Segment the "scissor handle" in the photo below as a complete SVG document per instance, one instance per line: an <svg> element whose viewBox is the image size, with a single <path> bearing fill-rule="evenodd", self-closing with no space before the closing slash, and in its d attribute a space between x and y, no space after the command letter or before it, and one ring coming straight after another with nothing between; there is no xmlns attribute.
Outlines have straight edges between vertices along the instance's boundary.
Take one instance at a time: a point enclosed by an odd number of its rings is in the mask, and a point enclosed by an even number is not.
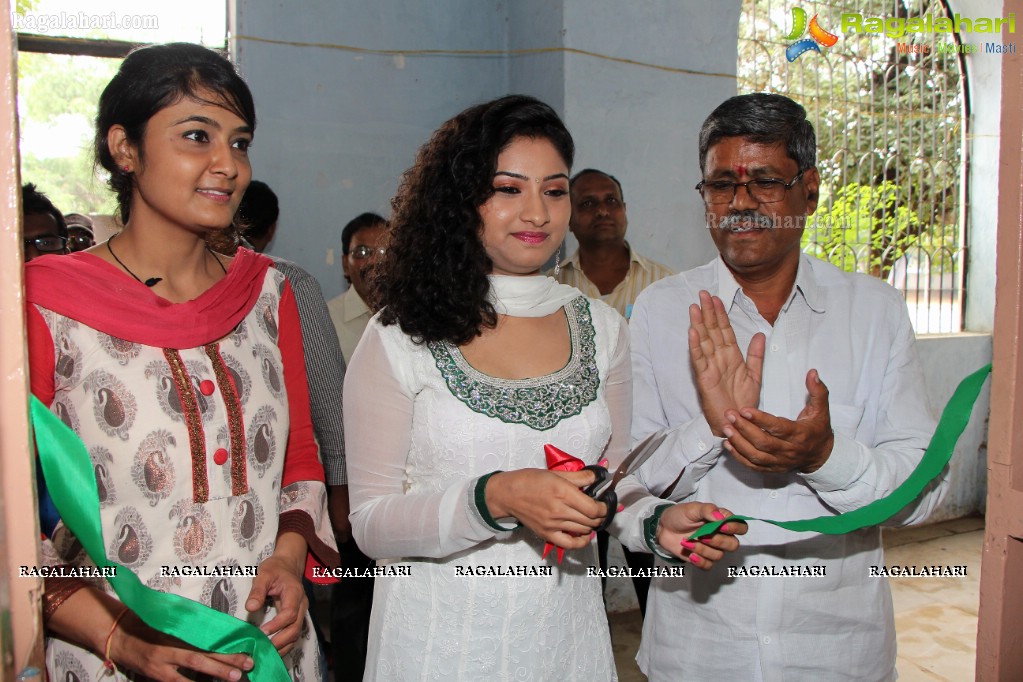
<svg viewBox="0 0 1023 682"><path fill-rule="evenodd" d="M608 470L604 467L599 465L589 465L582 468L581 471L592 471L595 475L595 479L593 483L583 489L584 494L593 497L596 490L607 478L609 474Z"/></svg>
<svg viewBox="0 0 1023 682"><path fill-rule="evenodd" d="M597 532L606 530L613 520L617 512L618 500L616 492L612 490L603 494L597 501L604 502L607 506L607 513L600 525L594 529Z"/></svg>
<svg viewBox="0 0 1023 682"><path fill-rule="evenodd" d="M616 492L612 490L604 493L599 497L594 497L594 494L599 486L608 478L609 474L607 469L598 465L589 465L582 469L592 471L596 474L596 481L583 489L584 493L594 498L596 501L605 503L607 507L607 513L604 519L594 531L603 531L610 525L616 513L618 504Z"/></svg>

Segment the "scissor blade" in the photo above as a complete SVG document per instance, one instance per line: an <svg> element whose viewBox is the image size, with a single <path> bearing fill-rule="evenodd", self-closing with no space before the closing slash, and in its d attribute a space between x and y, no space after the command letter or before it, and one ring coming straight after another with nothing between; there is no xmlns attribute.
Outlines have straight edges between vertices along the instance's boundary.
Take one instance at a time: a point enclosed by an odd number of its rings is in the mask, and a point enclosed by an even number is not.
<svg viewBox="0 0 1023 682"><path fill-rule="evenodd" d="M633 473L656 451L666 438L666 432L655 432L646 438L630 452L611 476L593 492L593 498L598 499L615 488L622 478Z"/></svg>

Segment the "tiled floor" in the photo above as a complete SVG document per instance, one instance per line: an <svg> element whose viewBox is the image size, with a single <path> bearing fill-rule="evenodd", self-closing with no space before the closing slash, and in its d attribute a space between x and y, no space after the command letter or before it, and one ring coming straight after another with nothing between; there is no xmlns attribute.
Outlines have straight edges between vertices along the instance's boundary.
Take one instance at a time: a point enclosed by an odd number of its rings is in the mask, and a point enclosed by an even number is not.
<svg viewBox="0 0 1023 682"><path fill-rule="evenodd" d="M899 652L897 662L900 682L963 682L974 678L980 566L983 542L983 518L972 517L927 526L887 531L884 536L886 565L967 565L967 577L931 578L891 578ZM646 679L634 662L642 625L638 610L610 616L613 643L620 682L642 682Z"/></svg>
<svg viewBox="0 0 1023 682"><path fill-rule="evenodd" d="M984 528L983 518L973 517L928 526L892 531L885 535L886 564L947 565L967 565L967 576L952 578L890 578L894 600L899 653L897 665L901 682L930 682L941 681L960 682L974 679L981 557L983 548Z"/></svg>

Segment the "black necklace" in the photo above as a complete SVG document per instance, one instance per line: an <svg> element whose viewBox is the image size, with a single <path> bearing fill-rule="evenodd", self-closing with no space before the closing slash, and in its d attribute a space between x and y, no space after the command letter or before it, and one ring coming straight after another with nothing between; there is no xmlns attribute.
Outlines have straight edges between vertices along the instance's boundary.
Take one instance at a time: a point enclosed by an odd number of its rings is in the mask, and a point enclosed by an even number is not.
<svg viewBox="0 0 1023 682"><path fill-rule="evenodd" d="M143 281L120 260L112 249L111 243L116 234L107 239L106 245L110 254L121 267L136 280L148 287L153 287L164 278L152 277ZM218 257L214 254L207 244L204 249L211 254L226 276L226 269Z"/></svg>

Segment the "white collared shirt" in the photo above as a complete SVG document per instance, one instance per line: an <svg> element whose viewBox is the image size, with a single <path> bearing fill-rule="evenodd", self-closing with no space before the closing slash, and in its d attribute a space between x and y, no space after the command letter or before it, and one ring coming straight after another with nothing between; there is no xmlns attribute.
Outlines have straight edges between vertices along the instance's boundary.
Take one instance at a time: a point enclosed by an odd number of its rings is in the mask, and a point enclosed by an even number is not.
<svg viewBox="0 0 1023 682"><path fill-rule="evenodd" d="M887 495L915 469L934 430L906 307L897 291L875 278L845 273L826 262L802 255L793 291L773 326L762 317L721 260L655 283L638 298L631 321L634 386L633 442L655 431L669 430L669 439L637 475L641 483L654 492L661 492L685 470L670 499L712 502L735 513L779 520L806 519L856 509ZM652 681L696 679L744 680L894 680L895 634L890 590L886 578L870 577L870 567L883 565L880 530L875 527L837 536L794 532L753 521L739 548L707 572L688 567L686 577L654 579L638 661ZM725 451L702 415L688 352L688 309L703 288L722 299L744 354L754 333L765 332L767 340L760 410L794 420L806 403L806 372L815 367L827 388L835 445L828 461L813 474L762 474L746 468ZM824 577L728 577L728 566L794 566L823 566ZM890 523L897 525L922 521L939 503L947 484L947 468L938 481ZM646 515L658 502L649 500L628 509L618 525L629 530L640 527L628 518ZM626 530L622 542L642 549L642 539Z"/></svg>
<svg viewBox="0 0 1023 682"><path fill-rule="evenodd" d="M630 318L636 298L647 286L665 277L675 274L674 270L665 265L644 257L638 253L626 242L629 251L630 265L629 270L624 279L608 294L601 294L598 287L588 278L581 268L578 250L561 265L560 273L555 276L561 283L575 287L589 297L599 299L616 309L626 320Z"/></svg>
<svg viewBox="0 0 1023 682"><path fill-rule="evenodd" d="M328 312L337 333L345 363L349 363L354 352L372 316L372 312L353 287L349 286L347 290L327 303Z"/></svg>

